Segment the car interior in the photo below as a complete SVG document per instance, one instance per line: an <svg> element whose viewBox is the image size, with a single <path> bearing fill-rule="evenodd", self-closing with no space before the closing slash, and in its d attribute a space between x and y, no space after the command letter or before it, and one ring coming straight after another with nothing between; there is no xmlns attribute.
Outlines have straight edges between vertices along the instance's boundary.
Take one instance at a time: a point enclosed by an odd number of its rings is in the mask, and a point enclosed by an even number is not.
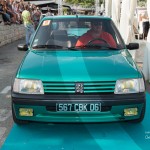
<svg viewBox="0 0 150 150"><path fill-rule="evenodd" d="M58 45L64 47L71 47L71 42L68 37L67 31L65 30L52 30L51 33L50 38L47 42L46 45Z"/></svg>

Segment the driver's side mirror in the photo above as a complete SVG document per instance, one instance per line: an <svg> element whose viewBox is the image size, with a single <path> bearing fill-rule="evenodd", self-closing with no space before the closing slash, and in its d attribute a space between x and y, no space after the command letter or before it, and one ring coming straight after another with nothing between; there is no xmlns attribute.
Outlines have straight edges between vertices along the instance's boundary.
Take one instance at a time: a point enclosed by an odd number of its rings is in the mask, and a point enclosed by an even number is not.
<svg viewBox="0 0 150 150"><path fill-rule="evenodd" d="M19 44L17 48L19 49L17 50L23 51L27 51L28 50L28 46L24 44Z"/></svg>
<svg viewBox="0 0 150 150"><path fill-rule="evenodd" d="M130 44L126 45L126 48L130 50L140 49L139 48L139 43L128 43Z"/></svg>

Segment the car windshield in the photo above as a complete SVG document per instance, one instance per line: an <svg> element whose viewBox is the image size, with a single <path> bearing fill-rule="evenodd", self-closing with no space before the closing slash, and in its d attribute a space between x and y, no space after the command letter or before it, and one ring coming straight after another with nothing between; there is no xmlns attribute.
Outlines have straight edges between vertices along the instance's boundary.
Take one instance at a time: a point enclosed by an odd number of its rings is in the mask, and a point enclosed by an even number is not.
<svg viewBox="0 0 150 150"><path fill-rule="evenodd" d="M125 45L117 29L111 19L102 17L72 17L74 18L69 17L63 18L56 17L52 18L47 18L42 21L39 28L38 29L32 43L32 48L35 50L43 49L46 50L59 50L63 49L74 50L94 50L92 49L99 50L101 49L106 50L117 50L124 49Z"/></svg>

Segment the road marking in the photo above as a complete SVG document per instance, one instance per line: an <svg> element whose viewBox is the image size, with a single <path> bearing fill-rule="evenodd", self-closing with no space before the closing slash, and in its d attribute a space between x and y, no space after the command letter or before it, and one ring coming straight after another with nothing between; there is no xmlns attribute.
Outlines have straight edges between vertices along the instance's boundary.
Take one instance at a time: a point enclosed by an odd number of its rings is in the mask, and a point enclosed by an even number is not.
<svg viewBox="0 0 150 150"><path fill-rule="evenodd" d="M3 121L4 121L11 116L11 110L4 109L0 109L0 122Z"/></svg>
<svg viewBox="0 0 150 150"><path fill-rule="evenodd" d="M0 127L0 140L2 138L6 130L6 128L4 127Z"/></svg>
<svg viewBox="0 0 150 150"><path fill-rule="evenodd" d="M6 86L0 93L2 94L6 94L7 93L11 90L11 86Z"/></svg>
<svg viewBox="0 0 150 150"><path fill-rule="evenodd" d="M3 138L4 133L5 135L6 129L5 127L0 127L0 147L4 142L5 138Z"/></svg>

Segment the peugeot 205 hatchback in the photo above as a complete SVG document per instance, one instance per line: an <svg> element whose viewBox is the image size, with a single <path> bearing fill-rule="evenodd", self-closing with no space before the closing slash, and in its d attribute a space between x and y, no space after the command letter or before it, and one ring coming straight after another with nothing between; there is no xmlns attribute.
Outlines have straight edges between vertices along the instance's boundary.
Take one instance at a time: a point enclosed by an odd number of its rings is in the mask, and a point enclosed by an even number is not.
<svg viewBox="0 0 150 150"><path fill-rule="evenodd" d="M124 121L134 121L139 122L143 120L145 112L145 88L143 76L141 72L133 60L128 50L137 49L139 45L136 43L132 43L125 45L119 33L111 19L98 16L54 16L47 17L42 20L28 49L25 45L18 45L18 50L28 50L18 69L12 85L12 111L14 122L19 123L25 123L30 121L45 122L101 122ZM100 25L103 33L103 35L98 38L94 38L92 34L92 25ZM110 38L105 38L108 34ZM113 40L113 44L111 44L111 40ZM90 38L86 36L88 34Z"/></svg>

